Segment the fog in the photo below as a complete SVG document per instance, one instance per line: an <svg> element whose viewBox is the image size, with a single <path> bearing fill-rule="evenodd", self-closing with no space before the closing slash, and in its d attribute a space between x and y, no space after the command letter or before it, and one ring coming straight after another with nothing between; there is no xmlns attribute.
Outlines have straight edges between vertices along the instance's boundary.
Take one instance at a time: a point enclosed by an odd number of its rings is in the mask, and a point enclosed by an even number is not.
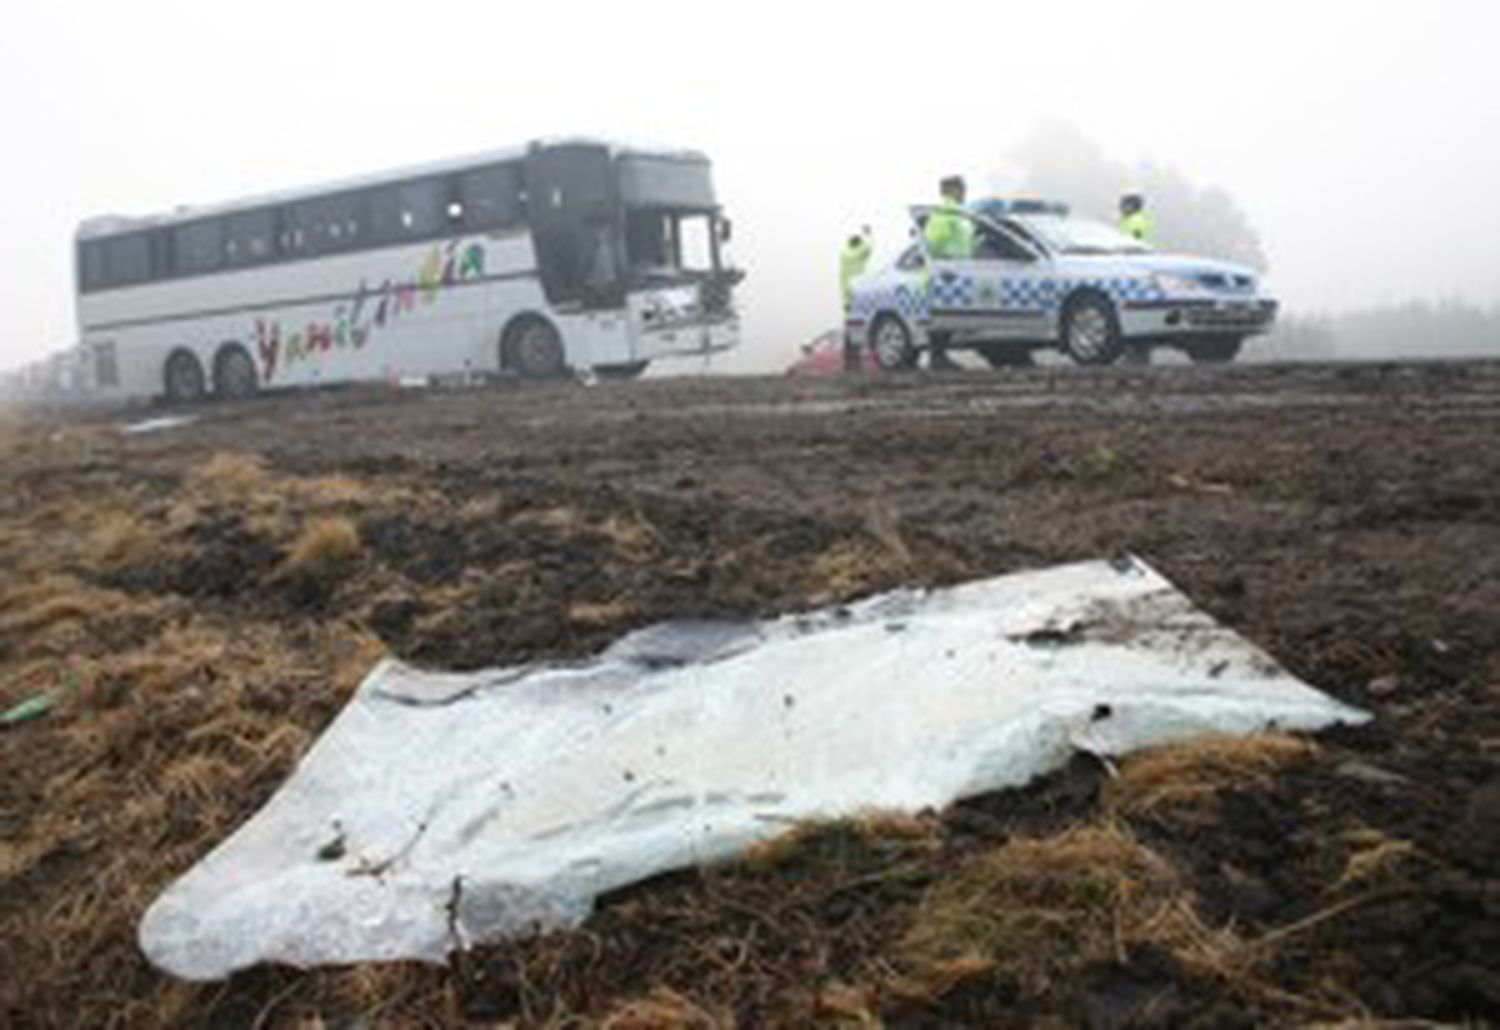
<svg viewBox="0 0 1500 1030"><path fill-rule="evenodd" d="M950 5L633 3L530 5L449 3L408 8L336 0L213 4L140 0L128 4L82 1L13 9L0 48L0 83L8 100L0 231L0 367L13 366L73 342L71 232L82 217L203 203L518 143L535 136L586 133L695 146L714 158L720 195L735 224L734 259L745 268L746 345L713 367L746 371L781 367L802 340L837 321L836 251L848 230L869 222L887 248L901 240L900 206L932 198L940 175L961 172L981 191L1015 188L1029 173L1018 154L1039 130L1063 125L1110 161L1145 176L1163 171L1229 196L1260 240L1275 288L1293 313L1324 317L1369 307L1459 299L1486 309L1500 303L1500 117L1500 66L1493 59L1500 7L1476 0L1405 3L1110 4Z"/></svg>

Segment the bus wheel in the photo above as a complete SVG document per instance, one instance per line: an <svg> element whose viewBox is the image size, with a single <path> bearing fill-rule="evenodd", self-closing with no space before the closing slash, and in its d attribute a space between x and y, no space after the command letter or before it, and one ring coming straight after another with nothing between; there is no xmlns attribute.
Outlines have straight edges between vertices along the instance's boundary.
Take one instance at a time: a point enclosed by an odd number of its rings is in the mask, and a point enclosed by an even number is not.
<svg viewBox="0 0 1500 1030"><path fill-rule="evenodd" d="M538 317L532 317L514 323L506 334L502 349L503 366L514 370L526 379L552 379L560 377L565 369L565 354L560 334L550 322Z"/></svg>
<svg viewBox="0 0 1500 1030"><path fill-rule="evenodd" d="M202 400L206 392L206 382L202 365L193 353L179 350L170 356L164 368L164 383L166 399L171 403L178 404L192 403Z"/></svg>
<svg viewBox="0 0 1500 1030"><path fill-rule="evenodd" d="M254 396L258 389L258 376L253 362L247 352L240 346L232 345L221 349L215 361L214 385L217 395L224 399L246 399Z"/></svg>
<svg viewBox="0 0 1500 1030"><path fill-rule="evenodd" d="M593 366L593 371L602 380L624 381L633 380L640 377L646 369L649 363L647 360L628 363L600 365Z"/></svg>

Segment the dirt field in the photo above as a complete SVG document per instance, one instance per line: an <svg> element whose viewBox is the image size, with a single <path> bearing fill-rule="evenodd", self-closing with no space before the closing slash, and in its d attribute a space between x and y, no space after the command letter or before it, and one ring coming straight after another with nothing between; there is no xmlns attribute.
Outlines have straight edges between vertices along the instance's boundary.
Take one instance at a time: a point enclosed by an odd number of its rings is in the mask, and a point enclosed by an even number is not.
<svg viewBox="0 0 1500 1030"><path fill-rule="evenodd" d="M350 391L205 409L195 426L125 437L115 421L0 423L0 708L45 693L53 710L0 730L0 1019L10 1026L143 1025L747 1025L1231 1025L1409 1018L1483 1022L1500 1006L1500 364L1028 372L853 381L687 380L452 393ZM381 652L452 668L594 651L627 629L672 616L768 615L911 583L936 584L1129 551L1147 559L1211 613L1268 649L1298 676L1377 715L1371 726L1304 740L1207 741L1130 760L1115 779L1084 758L1045 783L921 816L811 829L742 863L673 875L611 897L581 931L463 956L446 969L390 965L307 974L259 969L221 985L185 986L155 974L135 949L134 926L150 899L267 799Z"/></svg>

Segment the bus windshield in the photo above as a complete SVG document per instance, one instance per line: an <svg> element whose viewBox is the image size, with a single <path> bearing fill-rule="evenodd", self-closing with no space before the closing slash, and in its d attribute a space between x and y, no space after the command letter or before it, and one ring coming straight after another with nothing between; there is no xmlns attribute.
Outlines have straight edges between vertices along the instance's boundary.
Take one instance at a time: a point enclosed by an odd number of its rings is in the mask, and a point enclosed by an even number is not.
<svg viewBox="0 0 1500 1030"><path fill-rule="evenodd" d="M709 273L718 268L715 235L715 218L710 212L648 208L628 210L625 217L627 259L632 276L638 280L656 280Z"/></svg>

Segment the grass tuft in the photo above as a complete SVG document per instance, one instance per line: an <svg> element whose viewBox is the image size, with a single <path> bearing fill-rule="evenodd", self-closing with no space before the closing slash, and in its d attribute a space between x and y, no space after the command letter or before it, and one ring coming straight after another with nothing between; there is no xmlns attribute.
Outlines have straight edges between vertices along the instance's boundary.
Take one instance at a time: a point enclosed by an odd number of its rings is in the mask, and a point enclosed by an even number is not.
<svg viewBox="0 0 1500 1030"><path fill-rule="evenodd" d="M348 572L362 552L362 546L356 525L346 517L316 519L308 523L290 549L285 564L285 572L290 575L320 581L336 579Z"/></svg>
<svg viewBox="0 0 1500 1030"><path fill-rule="evenodd" d="M1191 936L1176 903L1185 891L1177 870L1117 825L1090 825L1046 839L1016 839L975 858L932 887L917 908L898 950L921 994L938 997L976 976L1001 980L1033 996L1044 992L1049 985L1095 962L1126 960L1130 948L1150 943L1178 951Z"/></svg>
<svg viewBox="0 0 1500 1030"><path fill-rule="evenodd" d="M1108 785L1107 800L1116 812L1140 815L1164 807L1200 805L1211 801L1221 790L1251 787L1268 788L1279 770L1315 756L1317 747L1308 740L1280 734L1264 734L1250 737L1210 736L1144 751L1126 760L1117 779Z"/></svg>

